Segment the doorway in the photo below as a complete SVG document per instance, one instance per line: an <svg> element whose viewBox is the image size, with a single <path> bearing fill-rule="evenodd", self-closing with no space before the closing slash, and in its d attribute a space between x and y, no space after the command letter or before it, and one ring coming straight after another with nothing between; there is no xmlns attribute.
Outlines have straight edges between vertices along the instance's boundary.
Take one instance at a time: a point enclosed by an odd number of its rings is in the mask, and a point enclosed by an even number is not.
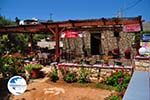
<svg viewBox="0 0 150 100"><path fill-rule="evenodd" d="M91 54L94 55L100 55L101 53L101 33L91 33Z"/></svg>

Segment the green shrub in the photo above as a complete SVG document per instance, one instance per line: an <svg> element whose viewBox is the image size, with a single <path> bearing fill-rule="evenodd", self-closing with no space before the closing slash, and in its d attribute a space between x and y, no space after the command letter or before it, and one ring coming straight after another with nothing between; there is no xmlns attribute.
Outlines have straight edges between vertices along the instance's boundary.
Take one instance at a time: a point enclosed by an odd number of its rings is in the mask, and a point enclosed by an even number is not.
<svg viewBox="0 0 150 100"><path fill-rule="evenodd" d="M63 77L63 80L68 83L72 83L77 81L77 76L76 72L72 72L66 67L59 67L59 71L60 70Z"/></svg>
<svg viewBox="0 0 150 100"><path fill-rule="evenodd" d="M26 70L30 72L32 71L33 64L32 66L32 64L28 64L24 66L25 70Z"/></svg>
<svg viewBox="0 0 150 100"><path fill-rule="evenodd" d="M120 72L117 72L113 74L109 77L106 79L105 83L108 85L115 87L116 91L120 92L125 90L126 89L131 78L132 77L128 74L121 72L123 71L118 71Z"/></svg>
<svg viewBox="0 0 150 100"><path fill-rule="evenodd" d="M90 71L84 68L81 68L79 72L79 76L78 81L80 83L86 83L90 82L89 77Z"/></svg>
<svg viewBox="0 0 150 100"><path fill-rule="evenodd" d="M68 72L64 77L64 81L66 81L68 83L72 83L77 81L77 74L74 72Z"/></svg>
<svg viewBox="0 0 150 100"><path fill-rule="evenodd" d="M114 95L112 95L110 96L104 99L107 100L122 100L120 96Z"/></svg>
<svg viewBox="0 0 150 100"><path fill-rule="evenodd" d="M23 72L23 63L21 59L20 58L16 58L9 56L4 56L6 57L1 57L0 60L0 73L4 74L3 75L3 77L10 77L14 75L16 75L20 72Z"/></svg>
<svg viewBox="0 0 150 100"><path fill-rule="evenodd" d="M54 68L50 74L49 75L51 81L56 82L58 80L59 80L57 68L55 66Z"/></svg>

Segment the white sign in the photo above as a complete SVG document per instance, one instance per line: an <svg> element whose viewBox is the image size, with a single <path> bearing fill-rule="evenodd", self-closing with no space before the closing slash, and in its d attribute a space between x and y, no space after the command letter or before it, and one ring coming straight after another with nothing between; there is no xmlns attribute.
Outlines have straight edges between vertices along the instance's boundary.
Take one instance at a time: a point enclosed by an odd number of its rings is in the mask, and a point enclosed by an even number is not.
<svg viewBox="0 0 150 100"><path fill-rule="evenodd" d="M24 93L27 87L27 85L25 79L20 76L14 76L10 78L7 85L8 89L12 94L16 95L20 95L20 94Z"/></svg>

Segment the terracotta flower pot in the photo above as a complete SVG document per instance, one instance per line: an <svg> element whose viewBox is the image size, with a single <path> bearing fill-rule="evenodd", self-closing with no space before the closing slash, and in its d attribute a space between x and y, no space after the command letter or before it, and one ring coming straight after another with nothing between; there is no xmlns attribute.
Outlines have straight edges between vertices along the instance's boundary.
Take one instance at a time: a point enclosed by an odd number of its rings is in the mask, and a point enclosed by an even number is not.
<svg viewBox="0 0 150 100"><path fill-rule="evenodd" d="M40 76L40 69L33 69L31 72L31 77L34 78L39 78Z"/></svg>

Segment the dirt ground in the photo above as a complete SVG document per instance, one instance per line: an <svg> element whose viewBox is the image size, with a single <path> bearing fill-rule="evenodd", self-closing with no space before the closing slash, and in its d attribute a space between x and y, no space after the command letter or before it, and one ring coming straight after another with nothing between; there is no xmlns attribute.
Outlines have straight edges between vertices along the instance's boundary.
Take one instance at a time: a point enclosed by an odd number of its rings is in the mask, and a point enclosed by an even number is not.
<svg viewBox="0 0 150 100"><path fill-rule="evenodd" d="M109 96L111 92L108 90L99 89L88 87L84 87L74 86L71 84L63 82L59 81L61 82L54 83L43 79L41 80L35 80L29 84L27 89L25 93L19 96L11 96L10 100L104 100L105 97Z"/></svg>

